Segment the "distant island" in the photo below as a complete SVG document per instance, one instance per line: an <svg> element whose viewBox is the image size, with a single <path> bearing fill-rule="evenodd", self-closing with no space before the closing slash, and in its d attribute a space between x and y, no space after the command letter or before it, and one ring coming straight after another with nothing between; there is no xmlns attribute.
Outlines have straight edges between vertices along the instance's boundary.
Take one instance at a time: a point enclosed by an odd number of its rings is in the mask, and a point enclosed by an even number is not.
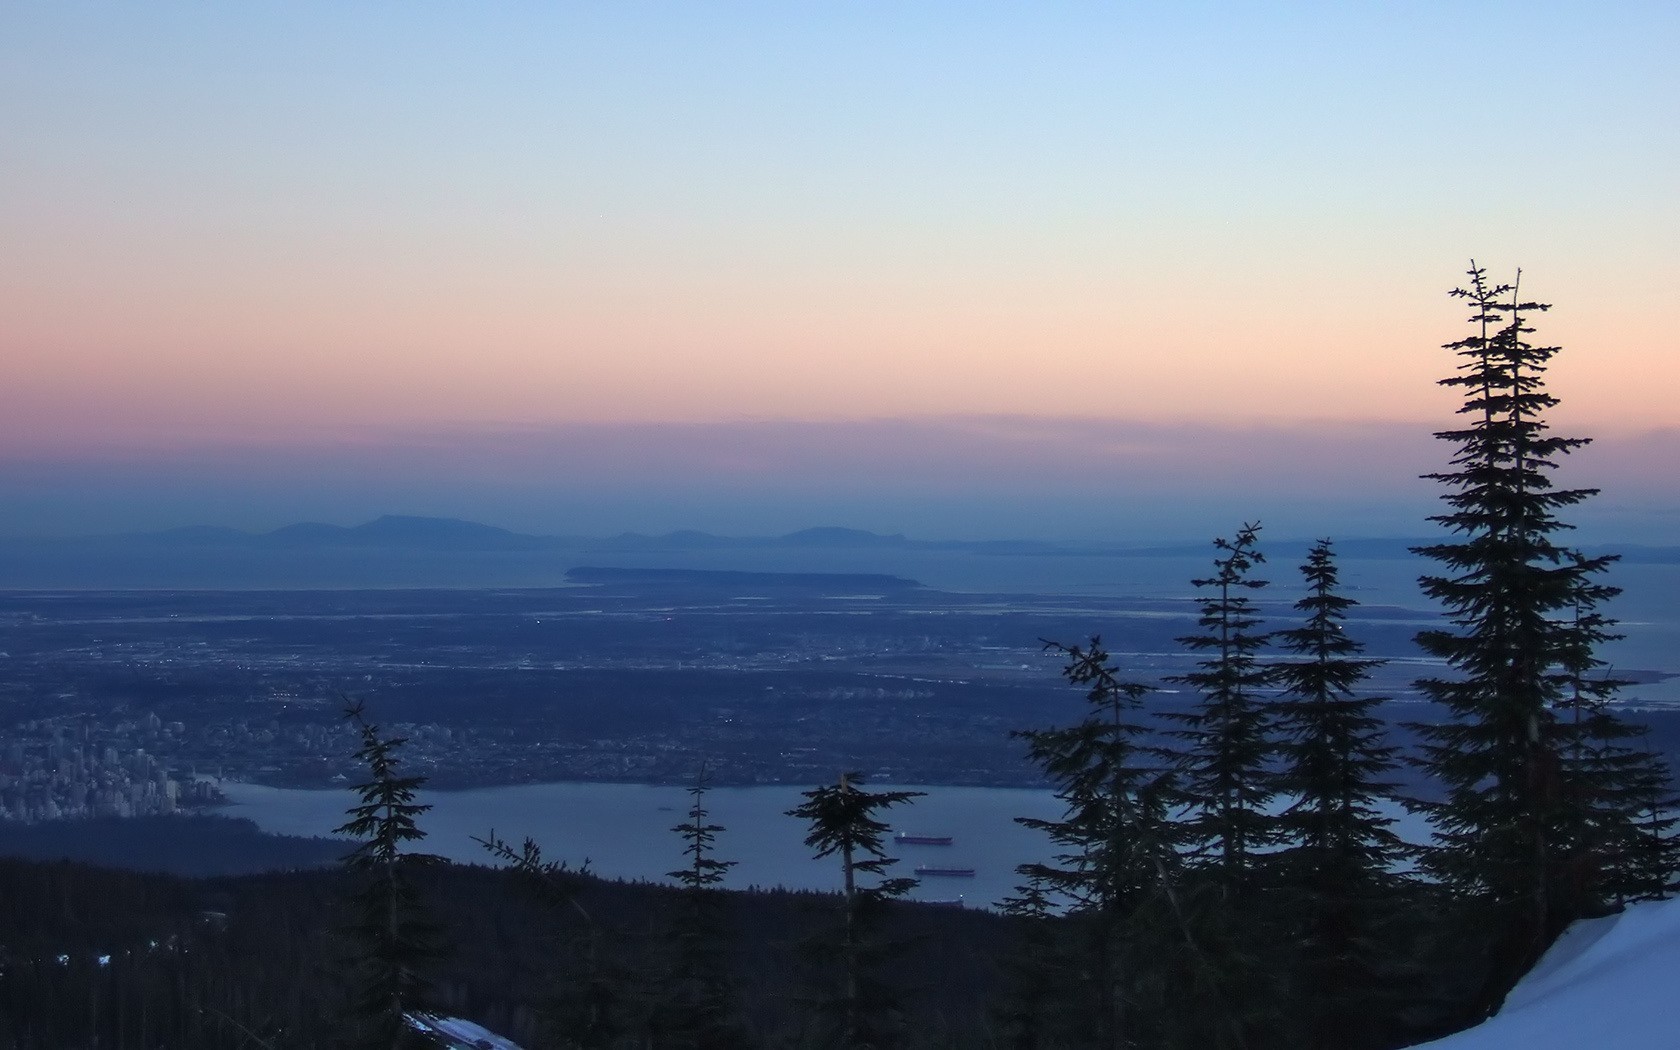
<svg viewBox="0 0 1680 1050"><path fill-rule="evenodd" d="M884 574L758 572L722 570L654 569L599 567L578 567L567 571L571 582L582 584L641 584L735 590L750 589L839 589L870 592L892 592L922 588L922 584L916 580Z"/></svg>

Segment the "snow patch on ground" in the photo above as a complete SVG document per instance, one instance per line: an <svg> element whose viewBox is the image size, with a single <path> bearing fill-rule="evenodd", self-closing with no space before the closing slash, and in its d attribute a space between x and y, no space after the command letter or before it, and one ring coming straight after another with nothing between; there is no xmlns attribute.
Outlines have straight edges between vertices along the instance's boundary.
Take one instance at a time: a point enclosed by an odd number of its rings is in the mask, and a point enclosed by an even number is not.
<svg viewBox="0 0 1680 1050"><path fill-rule="evenodd" d="M497 1035L472 1022L452 1017L444 1017L428 1014L411 1014L406 1016L410 1025L416 1030L431 1036L442 1046L458 1050L522 1050L516 1044Z"/></svg>
<svg viewBox="0 0 1680 1050"><path fill-rule="evenodd" d="M1420 1046L1441 1050L1576 1050L1589 1047L1613 1047L1619 1050L1656 1050L1680 1046L1680 1033L1675 1020L1676 995L1680 992L1680 900L1639 903L1617 915L1573 924L1511 993L1499 1013L1477 1027Z"/></svg>

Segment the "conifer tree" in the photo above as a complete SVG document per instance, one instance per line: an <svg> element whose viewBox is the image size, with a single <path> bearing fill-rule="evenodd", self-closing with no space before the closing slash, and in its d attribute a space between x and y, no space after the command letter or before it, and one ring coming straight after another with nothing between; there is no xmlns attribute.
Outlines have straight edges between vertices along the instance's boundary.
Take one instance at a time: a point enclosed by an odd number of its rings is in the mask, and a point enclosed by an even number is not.
<svg viewBox="0 0 1680 1050"><path fill-rule="evenodd" d="M421 1045L405 1016L429 1006L429 976L443 955L441 930L431 918L408 874L415 867L443 862L443 858L411 850L411 845L425 839L416 819L431 807L414 801L425 777L399 775L397 754L405 739L384 737L378 726L368 722L360 701L347 704L344 714L359 734L360 746L355 757L367 766L370 779L354 787L361 800L347 811L349 819L334 832L363 840L344 860L344 866L360 882L350 899L354 915L344 931L351 942L349 1020L354 1029L349 1045L370 1050L384 1050Z"/></svg>
<svg viewBox="0 0 1680 1050"><path fill-rule="evenodd" d="M1450 626L1422 631L1417 643L1447 666L1447 674L1418 681L1419 689L1445 708L1445 722L1418 727L1425 740L1424 761L1446 790L1445 800L1424 805L1437 827L1434 847L1425 855L1426 868L1470 906L1465 914L1480 926L1488 963L1477 1007L1490 1012L1569 921L1588 910L1596 881L1583 829L1595 824L1631 825L1638 816L1614 801L1622 775L1606 767L1576 762L1575 719L1559 716L1581 689L1604 718L1615 718L1601 703L1615 688L1607 679L1591 680L1596 645L1610 637L1596 607L1617 592L1600 581L1612 557L1587 557L1559 542L1569 527L1557 514L1595 495L1594 489L1554 487L1551 476L1562 458L1591 440L1551 435L1545 416L1558 401L1545 390L1544 373L1557 348L1533 345L1529 318L1550 306L1521 299L1518 284L1492 285L1472 262L1469 285L1451 293L1468 303L1473 334L1445 346L1462 360L1457 372L1440 382L1464 393L1462 426L1435 435L1455 447L1451 470L1425 476L1446 486L1447 512L1431 517L1450 537L1415 550L1439 564L1439 573L1420 577L1420 587L1443 607ZM1614 723L1598 722L1588 731L1605 741L1622 738Z"/></svg>
<svg viewBox="0 0 1680 1050"><path fill-rule="evenodd" d="M539 844L527 836L518 850L491 830L486 837L473 839L494 857L506 863L527 892L552 913L557 922L555 960L550 976L554 989L541 1005L541 1021L554 1046L568 1050L605 1050L618 1045L631 1026L625 1018L628 980L607 952L602 925L578 897L582 878L588 874L588 860L575 869L564 860L546 859Z"/></svg>
<svg viewBox="0 0 1680 1050"><path fill-rule="evenodd" d="M811 823L804 845L815 850L815 858L840 857L843 881L840 926L833 936L809 946L825 958L836 956L834 967L820 966L833 977L833 990L816 1003L820 1011L831 1017L840 1046L849 1047L885 1047L894 1044L902 1021L897 997L880 973L881 966L893 953L893 945L882 942L875 932L886 903L915 887L917 879L886 875L896 860L887 856L883 843L888 827L876 814L920 796L923 792L895 791L871 792L863 790L863 774L843 773L836 784L802 792L807 801L786 813ZM880 879L871 886L859 881L861 875Z"/></svg>
<svg viewBox="0 0 1680 1050"><path fill-rule="evenodd" d="M1381 805L1394 800L1388 776L1396 767L1395 748L1384 744L1384 723L1374 712L1385 698L1357 695L1357 688L1382 661L1360 658L1363 646L1343 632L1347 612L1358 603L1338 592L1338 572L1329 540L1319 540L1300 567L1309 590L1294 607L1306 616L1303 625L1275 634L1281 649L1297 657L1274 667L1274 680L1283 692L1275 706L1281 763L1279 789L1292 800L1281 816L1284 847L1275 858L1300 956L1300 979L1291 997L1298 1044L1332 1050L1371 1044L1359 1036L1373 1031L1377 1005L1394 986L1393 946L1384 943L1395 913L1396 864L1407 852Z"/></svg>
<svg viewBox="0 0 1680 1050"><path fill-rule="evenodd" d="M688 864L667 874L682 886L683 894L669 931L673 955L672 964L665 978L665 996L655 1017L658 1045L706 1050L735 1050L748 1042L740 1024L725 948L727 935L719 889L728 871L737 862L718 860L714 854L716 836L726 829L711 822L704 804L708 773L703 762L689 791L691 801L687 820L670 829L682 837Z"/></svg>
<svg viewBox="0 0 1680 1050"><path fill-rule="evenodd" d="M1200 657L1195 671L1168 679L1195 689L1200 697L1192 710L1168 715L1183 727L1172 734L1183 742L1179 771L1181 794L1192 813L1183 821L1192 859L1207 868L1226 895L1237 895L1253 878L1254 852L1277 841L1277 821L1265 810L1275 793L1274 777L1268 765L1275 751L1269 714L1260 691L1268 684L1268 671L1257 658L1269 637L1255 629L1261 624L1248 593L1268 585L1250 574L1265 558L1257 547L1259 523L1243 524L1234 540L1216 539L1215 575L1191 581L1210 593L1200 601L1199 632L1176 640Z"/></svg>
<svg viewBox="0 0 1680 1050"><path fill-rule="evenodd" d="M1570 675L1565 695L1557 706L1565 774L1564 839L1567 850L1563 891L1571 897L1574 914L1591 914L1603 907L1666 896L1674 880L1678 844L1672 833L1676 800L1672 797L1666 765L1661 756L1640 745L1647 727L1622 720L1611 706L1619 690L1629 684L1612 676L1594 653L1598 644L1621 636L1609 632L1613 624L1597 606L1617 593L1615 588L1583 579L1571 617L1575 631L1559 664Z"/></svg>
<svg viewBox="0 0 1680 1050"><path fill-rule="evenodd" d="M1232 540L1216 539L1215 574L1191 582L1206 592L1199 605L1198 632L1177 640L1199 658L1195 670L1168 680L1191 687L1198 696L1192 709L1162 716L1181 726L1169 734L1178 740L1176 787L1177 824L1186 867L1176 912L1196 949L1186 979L1170 994L1197 1002L1197 1010L1171 1019L1188 1026L1174 1033L1172 1045L1242 1047L1275 1039L1284 1011L1282 939L1261 867L1279 838L1279 820L1268 808L1276 793L1275 742L1267 688L1271 673L1258 657L1268 642L1250 594L1268 584L1252 574L1265 559L1258 547L1259 523L1246 523Z"/></svg>
<svg viewBox="0 0 1680 1050"><path fill-rule="evenodd" d="M998 1031L998 1044L1013 1050L1041 1050L1074 1042L1072 1035L1092 1028L1078 1012L1078 998L1069 995L1069 988L1080 983L1084 960L1069 941L1067 925L1053 901L1061 896L1049 888L1044 879L1022 870L1027 880L1017 887L1016 895L1000 901L1001 909L1010 920L1014 937L996 961L1004 981L1004 992L990 1013Z"/></svg>
<svg viewBox="0 0 1680 1050"><path fill-rule="evenodd" d="M1086 647L1046 643L1069 657L1062 674L1073 684L1087 688L1088 715L1070 727L1017 732L1028 744L1028 757L1045 771L1066 811L1060 820L1017 818L1018 823L1045 832L1059 851L1051 863L1026 864L1017 869L1028 880L1015 907L1027 936L1041 939L1049 930L1041 920L1051 894L1069 904L1064 928L1071 957L1057 961L1039 944L1029 942L1027 955L1064 970L1061 988L1071 1015L1086 1021L1077 1041L1110 1048L1131 1045L1148 1024L1136 1015L1138 971L1163 965L1161 957L1141 958L1137 950L1150 940L1140 935L1143 922L1157 920L1179 863L1166 810L1171 791L1171 776L1159 751L1142 743L1148 729L1135 719L1151 686L1123 680L1097 637ZM1018 987L1048 989L1042 975L1015 966ZM1024 1037L1033 1018L1025 1000L1014 1006L1016 1032Z"/></svg>

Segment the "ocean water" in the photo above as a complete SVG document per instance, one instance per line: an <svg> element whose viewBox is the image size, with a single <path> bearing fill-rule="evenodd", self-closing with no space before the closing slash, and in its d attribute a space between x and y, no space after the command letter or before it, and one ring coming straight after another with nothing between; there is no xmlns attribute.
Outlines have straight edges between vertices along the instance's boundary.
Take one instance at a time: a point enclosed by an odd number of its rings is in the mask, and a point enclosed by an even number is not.
<svg viewBox="0 0 1680 1050"><path fill-rule="evenodd" d="M667 873L682 865L684 843L672 828L685 820L691 796L681 788L632 784L556 783L427 793L420 800L433 806L418 822L427 835L422 849L462 863L496 863L476 841L494 835L517 847L528 835L542 847L544 859L562 860L606 877L673 884ZM1048 790L870 784L868 789L923 791L925 795L887 812L894 829L912 834L952 836L952 846L899 845L888 839L887 849L898 861L891 874L913 876L916 866L974 868L973 877L925 877L909 896L920 901L963 900L966 907L989 907L1015 892L1017 864L1050 860L1053 852L1044 834L1017 824L1015 817L1060 818L1062 807ZM842 883L838 859L814 859L803 841L808 825L785 813L802 802L800 785L711 788L704 796L710 822L724 826L716 845L716 859L736 861L724 884L730 889L773 888L837 891ZM343 822L354 797L348 790L301 790L225 782L222 787L230 802L225 815L250 818L269 833L325 837ZM1425 823L1396 811L1398 833L1417 842L1428 836Z"/></svg>
<svg viewBox="0 0 1680 1050"><path fill-rule="evenodd" d="M434 807L419 820L426 834L423 849L462 863L497 864L492 855L474 840L496 836L517 847L528 836L541 845L545 859L560 860L606 877L669 883L668 872L682 866L684 842L672 828L686 820L691 796L680 787L601 783L554 783L425 793L421 801ZM1016 865L1049 857L1044 835L1015 823L1017 815L1057 819L1061 807L1047 790L869 784L868 790L920 790L927 794L887 813L895 828L911 834L951 835L952 846L885 845L899 861L890 874L912 876L917 865L976 869L973 878L927 877L910 896L921 901L963 899L968 906L987 906L1014 892ZM736 861L725 882L728 888L839 890L842 881L838 859L815 860L803 842L807 823L785 813L803 802L801 785L709 788L704 797L710 821L726 828L718 837L716 859ZM269 833L326 837L343 822L354 797L348 790L303 790L224 782L228 816L249 818Z"/></svg>

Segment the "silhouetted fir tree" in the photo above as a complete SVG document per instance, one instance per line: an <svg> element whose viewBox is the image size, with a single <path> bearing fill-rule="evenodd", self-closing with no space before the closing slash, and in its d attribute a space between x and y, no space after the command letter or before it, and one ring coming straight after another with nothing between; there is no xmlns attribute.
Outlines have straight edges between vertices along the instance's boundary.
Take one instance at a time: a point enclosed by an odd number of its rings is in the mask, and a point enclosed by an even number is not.
<svg viewBox="0 0 1680 1050"><path fill-rule="evenodd" d="M854 1048L884 1048L898 1044L904 1020L898 994L881 975L881 967L899 947L876 934L886 903L915 887L917 879L886 875L896 860L887 856L882 840L889 829L875 814L920 796L923 792L893 791L871 792L863 790L863 774L843 773L836 784L802 792L807 801L786 813L810 823L805 845L815 850L814 858L840 857L843 883L839 929L806 945L817 961L817 976L826 989L813 1004L828 1021L834 1042L820 1044ZM880 879L872 886L859 881L861 875Z"/></svg>
<svg viewBox="0 0 1680 1050"><path fill-rule="evenodd" d="M491 830L485 839L473 838L494 857L507 863L529 895L550 911L556 921L556 943L549 973L554 988L541 1004L540 1023L551 1045L569 1050L603 1050L616 1046L635 1026L630 1018L631 982L609 954L605 939L608 933L579 899L580 876L587 874L587 862L576 870L565 862L545 859L539 845L528 836L517 850Z"/></svg>
<svg viewBox="0 0 1680 1050"><path fill-rule="evenodd" d="M1181 794L1192 812L1183 820L1192 862L1204 867L1228 894L1238 893L1253 879L1254 851L1272 845L1278 838L1278 820L1265 810L1275 794L1275 778L1268 764L1276 750L1271 731L1271 717L1260 691L1268 684L1268 670L1257 659L1269 636L1256 630L1260 623L1248 593L1268 585L1250 574L1265 558L1257 548L1259 523L1243 524L1234 540L1216 539L1215 575L1192 581L1195 587L1212 591L1200 601L1199 633L1175 639L1199 657L1197 670L1168 679L1196 690L1199 700L1191 711L1166 715L1182 726L1171 734L1183 742L1178 765Z"/></svg>
<svg viewBox="0 0 1680 1050"><path fill-rule="evenodd" d="M443 954L441 931L420 900L408 873L416 866L443 862L442 858L409 849L425 837L416 819L431 807L414 801L425 777L399 775L397 752L405 740L383 736L378 726L368 722L360 701L348 704L343 716L352 722L362 743L355 757L367 766L370 779L354 787L361 800L347 811L349 819L334 832L363 840L342 862L359 884L350 899L353 915L343 931L349 940L349 1045L370 1050L424 1045L406 1022L405 1014L430 1007L429 977Z"/></svg>
<svg viewBox="0 0 1680 1050"><path fill-rule="evenodd" d="M740 1016L726 951L728 935L719 889L727 872L737 862L718 860L714 854L716 836L726 829L710 821L704 802L708 773L703 762L690 789L691 802L687 820L670 829L682 837L688 864L667 874L684 888L668 931L672 956L670 968L664 976L664 991L654 1017L655 1045L710 1050L737 1050L751 1043Z"/></svg>
<svg viewBox="0 0 1680 1050"><path fill-rule="evenodd" d="M1424 763L1447 789L1444 801L1421 804L1436 825L1435 844L1423 857L1427 869L1468 904L1465 921L1480 933L1488 962L1476 1009L1491 1012L1567 923L1592 909L1595 860L1586 854L1583 828L1604 823L1603 810L1619 792L1609 766L1572 765L1575 720L1559 718L1577 690L1613 692L1609 681L1589 682L1594 647L1608 636L1595 608L1616 590L1596 582L1613 558L1583 556L1556 539L1568 527L1556 514L1587 499L1597 490L1554 488L1550 475L1560 459L1591 439L1552 436L1544 416L1557 402L1544 388L1544 373L1557 348L1531 345L1528 317L1549 305L1521 300L1517 284L1493 286L1472 262L1469 287L1451 293L1467 301L1475 334L1446 345L1462 359L1457 373L1440 382L1464 392L1464 426L1435 435L1455 446L1451 471L1425 475L1445 486L1448 512L1432 517L1452 538L1414 550L1440 564L1442 572L1419 579L1423 592L1441 604L1452 627L1422 631L1416 639L1425 652L1444 661L1451 675L1419 680L1419 688L1446 709L1446 722L1418 727L1424 739ZM1590 730L1605 742L1622 737L1605 722ZM1638 814L1623 811L1611 823L1629 825Z"/></svg>
<svg viewBox="0 0 1680 1050"><path fill-rule="evenodd" d="M1564 883L1556 892L1575 900L1575 913L1588 916L1635 901L1662 899L1674 890L1677 841L1674 834L1676 800L1665 761L1659 754L1637 746L1646 728L1627 723L1605 707L1581 712L1579 722L1573 722L1574 711L1565 715L1569 740L1564 749L1566 806L1563 839L1567 853L1562 863Z"/></svg>
<svg viewBox="0 0 1680 1050"><path fill-rule="evenodd" d="M1358 603L1338 592L1338 573L1329 540L1319 540L1300 567L1309 591L1294 607L1306 616L1304 625L1274 634L1280 648L1296 657L1273 667L1274 681L1284 691L1274 706L1281 762L1279 788L1291 801L1280 818L1284 847L1271 859L1285 897L1282 903L1299 952L1299 978L1290 996L1296 1045L1336 1050L1384 1043L1384 1016L1394 1010L1399 972L1393 940L1397 884L1396 865L1408 852L1382 806L1395 800L1387 778L1397 765L1395 748L1384 744L1385 724L1374 712L1384 699L1355 692L1382 661L1360 658L1363 646L1343 632L1347 612Z"/></svg>
<svg viewBox="0 0 1680 1050"><path fill-rule="evenodd" d="M1061 896L1048 887L1045 880L1027 873L1027 881L1017 887L1017 895L1000 901L1002 912L1010 918L1014 936L997 962L1005 980L1005 991L990 1013L997 1031L996 1044L1013 1050L1042 1050L1075 1042L1074 1034L1090 1028L1077 1013L1077 1000L1067 992L1082 977L1082 960L1072 950L1067 925L1053 901Z"/></svg>
<svg viewBox="0 0 1680 1050"><path fill-rule="evenodd" d="M1144 905L1164 895L1179 863L1166 810L1172 783L1161 752L1140 743L1147 731L1135 718L1152 686L1122 680L1098 637L1086 648L1046 643L1069 657L1062 674L1073 684L1087 688L1088 714L1071 727L1016 732L1028 744L1028 758L1045 771L1066 811L1060 820L1017 818L1018 823L1045 832L1059 851L1051 864L1023 864L1018 870L1028 880L1016 909L1029 919L1042 911L1046 893L1067 903L1063 949L1074 957L1055 960L1031 943L1027 958L1038 958L1066 975L1060 986L1064 1012L1083 1021L1077 1041L1094 1046L1121 1047L1133 1044L1147 1024L1135 1016L1137 970L1163 964L1162 958L1140 959L1134 949L1145 940L1136 928L1142 920L1158 918L1158 912ZM1024 971L1025 958L1014 966L1019 992L1047 987L1043 975ZM1024 1000L1016 1006L1018 1036L1025 1037L1030 1003ZM1047 931L1031 921L1023 929L1035 937Z"/></svg>
<svg viewBox="0 0 1680 1050"><path fill-rule="evenodd" d="M1275 1030L1282 1013L1282 965L1275 957L1282 947L1260 870L1267 851L1279 841L1279 819L1267 809L1276 794L1275 747L1269 698L1263 695L1271 673L1258 657L1268 642L1249 593L1268 584L1251 574L1265 559L1257 547L1259 523L1243 524L1233 540L1216 538L1215 575L1191 581L1207 593L1199 602L1198 633L1176 639L1198 657L1195 670L1168 680L1191 687L1198 696L1191 710L1162 715L1180 727L1169 732L1179 743L1176 774L1178 821L1187 871L1179 891L1179 913L1199 947L1198 968L1179 994L1195 996L1198 1006L1188 1021L1219 1020L1175 1037L1187 1044L1242 1046L1264 1041Z"/></svg>
<svg viewBox="0 0 1680 1050"><path fill-rule="evenodd" d="M1570 676L1566 696L1558 705L1566 794L1564 814L1568 855L1563 865L1566 881L1560 891L1573 897L1577 914L1591 914L1599 908L1666 896L1673 884L1678 842L1672 834L1675 804L1666 764L1660 755L1638 745L1648 730L1619 718L1610 706L1618 691L1630 683L1613 678L1595 654L1597 644L1621 637L1609 632L1613 624L1597 607L1619 591L1591 580L1581 580L1571 618L1576 630L1559 662Z"/></svg>

